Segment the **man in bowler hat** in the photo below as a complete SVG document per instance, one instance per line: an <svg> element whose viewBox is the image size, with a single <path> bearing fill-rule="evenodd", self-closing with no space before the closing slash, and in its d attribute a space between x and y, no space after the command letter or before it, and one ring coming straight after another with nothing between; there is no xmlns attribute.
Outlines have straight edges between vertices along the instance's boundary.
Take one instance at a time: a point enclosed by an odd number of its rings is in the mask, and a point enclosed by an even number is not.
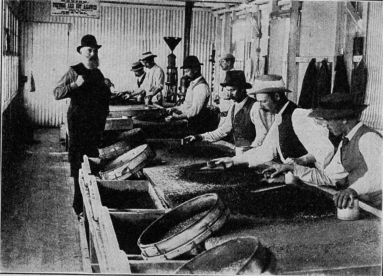
<svg viewBox="0 0 383 276"><path fill-rule="evenodd" d="M74 179L74 193L73 208L77 215L81 215L83 203L78 180L79 170L85 154L91 157L98 157L98 147L100 143L109 109L110 89L106 84L104 76L98 68L99 64L98 53L98 49L102 46L97 44L96 38L92 35L88 34L81 39L81 45L77 47L77 52L80 54L81 62L70 67L69 69L59 81L57 86L53 91L56 101L67 98L71 99L67 114L69 137L69 152L68 156L70 164L71 175Z"/></svg>
<svg viewBox="0 0 383 276"><path fill-rule="evenodd" d="M210 96L210 90L208 85L201 73L201 64L196 56L187 56L184 61L181 69L184 69L184 75L190 79L190 84L187 90L184 103L179 106L167 109L170 116L166 117L166 121L187 119L190 130L194 133L199 133L215 129L218 122L218 113L216 118L214 118L208 108L208 104Z"/></svg>
<svg viewBox="0 0 383 276"><path fill-rule="evenodd" d="M256 121L258 117L259 107L254 99L247 96L246 89L252 88L251 84L247 83L245 77L244 72L239 70L229 71L228 70L225 81L221 85L226 91L233 103L229 109L228 114L223 123L214 131L192 136L185 137L185 141L188 143L196 141L205 141L214 142L220 140L225 137L230 136L230 141L238 148L243 148L252 146L256 137Z"/></svg>
<svg viewBox="0 0 383 276"><path fill-rule="evenodd" d="M323 97L319 103L319 107L310 112L310 116L316 118L318 122L326 126L332 134L341 136L342 140L331 162L322 170L315 168L310 168L295 164L278 166L275 174L288 171L292 171L294 175L304 182L317 185L324 185L336 187L341 190L334 196L334 203L339 208L353 207L354 199L360 198L378 207L381 206L382 198L382 168L383 162L382 151L383 141L382 137L379 133L362 123L359 119L362 112L367 106L363 104L356 103L352 94L334 93L333 94Z"/></svg>

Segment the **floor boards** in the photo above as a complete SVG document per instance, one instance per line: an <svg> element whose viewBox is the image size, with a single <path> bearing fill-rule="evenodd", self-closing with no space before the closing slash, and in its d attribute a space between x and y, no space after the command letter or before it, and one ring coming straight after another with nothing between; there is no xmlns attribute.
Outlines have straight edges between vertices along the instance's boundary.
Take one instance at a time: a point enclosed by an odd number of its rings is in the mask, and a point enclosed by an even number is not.
<svg viewBox="0 0 383 276"><path fill-rule="evenodd" d="M1 271L6 272L81 272L83 267L81 254L77 219L71 207L73 190L71 178L69 176L69 166L64 148L59 142L59 129L40 129L35 131L34 139L38 142L27 147L25 152L13 166L6 172L7 178L3 180L2 186L1 235Z"/></svg>

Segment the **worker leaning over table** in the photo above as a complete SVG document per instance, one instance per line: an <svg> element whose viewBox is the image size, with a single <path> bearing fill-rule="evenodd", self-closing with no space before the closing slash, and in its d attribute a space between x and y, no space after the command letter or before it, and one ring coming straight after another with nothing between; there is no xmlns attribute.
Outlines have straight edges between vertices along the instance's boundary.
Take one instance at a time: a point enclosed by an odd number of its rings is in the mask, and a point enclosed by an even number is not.
<svg viewBox="0 0 383 276"><path fill-rule="evenodd" d="M69 149L68 156L70 164L71 175L74 179L74 193L73 208L78 216L82 211L83 205L78 179L79 171L85 154L91 157L98 157L98 147L100 144L106 121L109 110L110 89L105 82L105 78L99 69L98 49L102 46L97 44L96 38L92 35L87 34L81 40L81 45L77 47L77 51L81 56L81 63L70 67L69 69L61 79L53 92L56 100L71 98L70 105L67 112L68 127L69 133Z"/></svg>
<svg viewBox="0 0 383 276"><path fill-rule="evenodd" d="M260 113L261 122L267 126L268 131L261 146L249 150L243 154L232 157L219 158L214 160L216 164L222 163L227 167L244 164L250 167L256 167L270 161L276 161L285 163L292 162L305 165L321 167L328 163L333 154L333 146L328 138L328 131L324 128L316 124L313 119L308 117L308 110L297 109L296 105L287 99L285 93L291 92L286 89L282 77L277 75L265 75L256 79L253 85L254 88L253 92L261 106ZM270 120L272 113L274 116L274 121Z"/></svg>
<svg viewBox="0 0 383 276"><path fill-rule="evenodd" d="M251 84L246 82L244 72L239 70L235 70L233 71L228 71L225 80L221 85L226 91L230 98L233 102L229 108L227 117L225 117L224 121L216 130L200 134L185 137L185 142L188 143L196 141L202 141L215 142L230 135L231 140L237 148L255 147L260 145L263 140L256 137L265 137L267 130L265 126L260 121L259 115L260 105L252 98L248 96L246 90L252 88Z"/></svg>
<svg viewBox="0 0 383 276"><path fill-rule="evenodd" d="M212 111L208 108L208 104L211 93L208 85L201 73L201 65L203 65L196 56L187 56L184 60L183 65L180 69L184 69L184 75L190 79L190 83L186 93L184 102L179 106L168 108L167 111L170 115L165 119L169 121L183 120L187 118L189 127L192 133L199 133L215 129L218 122L218 114L214 115Z"/></svg>
<svg viewBox="0 0 383 276"><path fill-rule="evenodd" d="M272 168L276 170L272 176L279 174L283 172L292 171L294 176L309 184L320 185L336 186L342 190L334 196L335 205L339 208L346 208L349 204L353 205L354 199L358 197L367 201L376 206L381 206L382 200L382 171L383 159L382 152L383 140L380 134L359 121L361 113L367 106L354 103L352 94L348 94L334 93L321 99L318 108L311 112L309 116L316 118L322 124L326 125L330 132L337 136L341 134L343 138L334 156L329 164L324 169L310 168L296 164L276 165Z"/></svg>
<svg viewBox="0 0 383 276"><path fill-rule="evenodd" d="M144 69L144 65L139 61L135 62L131 65L131 70L134 74L135 78L134 79L133 87L132 85L128 90L116 93L118 94L116 95L121 95L122 98L127 100L130 99L136 99L138 103L144 103L144 98L146 94L146 91L149 90L149 86L148 81L147 74Z"/></svg>
<svg viewBox="0 0 383 276"><path fill-rule="evenodd" d="M142 56L140 60L143 64L145 66L146 70L145 82L147 82L147 90L145 95L148 99L149 103L151 102L161 104L163 99L162 91L164 88L165 75L163 69L155 63L154 58L158 56L149 51L142 54Z"/></svg>

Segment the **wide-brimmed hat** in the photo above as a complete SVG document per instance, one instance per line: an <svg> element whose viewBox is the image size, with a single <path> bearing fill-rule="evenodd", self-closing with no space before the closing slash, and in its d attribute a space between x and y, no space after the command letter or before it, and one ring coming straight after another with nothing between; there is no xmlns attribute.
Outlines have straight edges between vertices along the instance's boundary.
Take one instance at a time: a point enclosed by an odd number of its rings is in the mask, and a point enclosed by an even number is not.
<svg viewBox="0 0 383 276"><path fill-rule="evenodd" d="M140 61L143 61L150 58L154 58L158 56L154 54L153 53L149 51L144 53L143 53L141 58Z"/></svg>
<svg viewBox="0 0 383 276"><path fill-rule="evenodd" d="M243 88L247 89L252 88L252 85L251 84L246 82L246 80L244 72L240 70L233 70L231 71L227 71L225 79L226 80L222 83L220 85L224 87L229 86L237 87L239 88Z"/></svg>
<svg viewBox="0 0 383 276"><path fill-rule="evenodd" d="M235 58L232 54L228 53L226 54L225 54L219 58L221 59L219 60L231 60L235 61Z"/></svg>
<svg viewBox="0 0 383 276"><path fill-rule="evenodd" d="M181 69L185 69L190 68L201 67L199 66L204 64L202 63L200 63L197 57L190 55L192 56L188 56L185 58L182 66Z"/></svg>
<svg viewBox="0 0 383 276"><path fill-rule="evenodd" d="M335 119L341 119L359 116L362 111L367 107L367 105L355 103L354 99L354 95L350 94L340 93L332 93L334 94L327 95L320 99L318 108L316 108L308 115L311 117L328 120Z"/></svg>
<svg viewBox="0 0 383 276"><path fill-rule="evenodd" d="M254 80L253 85L253 89L247 94L273 93L280 92L292 92L286 88L283 79L280 75L264 75L259 77L258 77Z"/></svg>
<svg viewBox="0 0 383 276"><path fill-rule="evenodd" d="M131 71L135 71L134 72L142 70L144 68L143 64L139 61L132 63L131 67Z"/></svg>
<svg viewBox="0 0 383 276"><path fill-rule="evenodd" d="M81 45L77 47L77 50L80 54L80 49L83 47L90 47L99 49L101 46L102 45L98 45L96 39L93 35L88 34L84 36L83 36L81 40Z"/></svg>

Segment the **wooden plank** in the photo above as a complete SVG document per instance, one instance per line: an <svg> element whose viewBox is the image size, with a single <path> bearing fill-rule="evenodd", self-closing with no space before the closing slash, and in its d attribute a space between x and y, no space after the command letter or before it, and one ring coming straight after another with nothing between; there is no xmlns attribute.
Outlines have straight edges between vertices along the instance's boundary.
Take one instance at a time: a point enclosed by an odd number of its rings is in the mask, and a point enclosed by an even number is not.
<svg viewBox="0 0 383 276"><path fill-rule="evenodd" d="M107 118L105 126L105 131L114 130L128 130L133 129L133 122L131 118L123 117L119 117L121 118Z"/></svg>
<svg viewBox="0 0 383 276"><path fill-rule="evenodd" d="M144 192L148 191L149 181L150 180L105 180L97 179L97 183L102 186L105 187L117 190L124 190L124 191L128 190L135 191Z"/></svg>
<svg viewBox="0 0 383 276"><path fill-rule="evenodd" d="M321 60L326 59L330 63L335 62L333 61L337 58L333 56L316 56L312 55L314 56L300 56L295 58L295 61L298 63L308 63L310 62L312 58L316 58L318 62Z"/></svg>
<svg viewBox="0 0 383 276"><path fill-rule="evenodd" d="M92 271L90 259L89 250L86 237L84 220L80 220L78 224L78 227L80 239L80 246L81 250L82 264L83 272L88 273L92 273Z"/></svg>
<svg viewBox="0 0 383 276"><path fill-rule="evenodd" d="M142 220L151 220L153 221L161 216L167 212L165 210L149 209L137 209L117 210L109 209L110 214L113 214L114 216L122 218L124 221L137 222L137 223Z"/></svg>
<svg viewBox="0 0 383 276"><path fill-rule="evenodd" d="M297 2L293 1L292 4L290 19L290 26L288 48L288 56L287 79L287 86L293 93L293 101L297 103L298 79L298 66L295 57L299 55L299 24L300 14L299 14L302 4L301 2Z"/></svg>

